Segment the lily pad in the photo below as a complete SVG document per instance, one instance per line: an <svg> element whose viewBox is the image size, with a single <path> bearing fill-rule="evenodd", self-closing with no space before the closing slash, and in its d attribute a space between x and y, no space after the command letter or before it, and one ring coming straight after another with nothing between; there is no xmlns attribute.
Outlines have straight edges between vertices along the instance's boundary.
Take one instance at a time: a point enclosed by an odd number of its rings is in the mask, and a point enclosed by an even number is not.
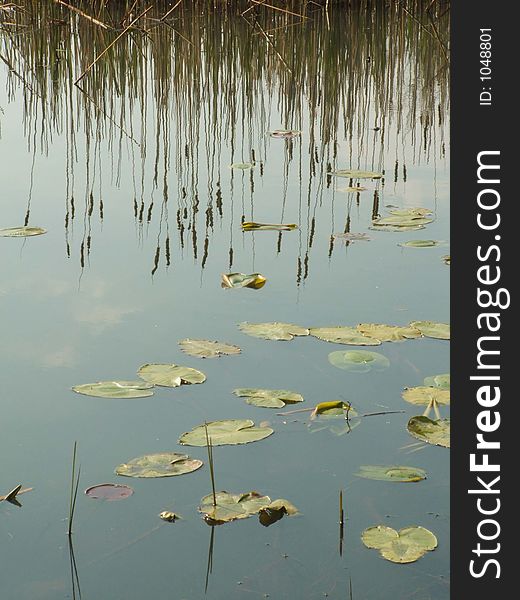
<svg viewBox="0 0 520 600"><path fill-rule="evenodd" d="M278 390L251 388L241 388L233 390L234 394L240 397L247 397L247 404L268 408L281 408L288 404L303 402L303 396L297 393L285 390Z"/></svg>
<svg viewBox="0 0 520 600"><path fill-rule="evenodd" d="M405 388L402 394L403 399L411 404L420 405L425 405L427 406L433 401L440 405L450 405L450 391L446 389L441 389L436 387L422 386L415 387Z"/></svg>
<svg viewBox="0 0 520 600"><path fill-rule="evenodd" d="M434 550L438 544L436 536L428 529L418 526L405 527L398 532L392 528L382 525L378 525L367 529L363 532L361 538L366 547L379 550L381 555L386 559L392 562L402 564L414 562L423 556L426 552Z"/></svg>
<svg viewBox="0 0 520 600"><path fill-rule="evenodd" d="M341 436L349 433L361 423L358 413L350 404L340 400L333 400L320 403L312 411L308 425L308 430L313 433L325 430L337 436Z"/></svg>
<svg viewBox="0 0 520 600"><path fill-rule="evenodd" d="M406 339L421 338L421 331L410 326L393 326L384 324L362 323L357 326L357 330L365 336L379 340L382 342L393 342L402 341Z"/></svg>
<svg viewBox="0 0 520 600"><path fill-rule="evenodd" d="M381 224L377 222L373 222L372 226L368 228L375 231L400 232L404 232L415 231L420 230L425 228L425 226L421 224L405 225L399 225Z"/></svg>
<svg viewBox="0 0 520 600"><path fill-rule="evenodd" d="M254 514L259 513L261 509L270 505L272 499L255 491L251 491L246 493L236 494L229 493L225 491L216 492L214 500L213 494L209 494L202 498L198 511L204 514L204 519L212 524L221 524L235 520L247 518Z"/></svg>
<svg viewBox="0 0 520 600"><path fill-rule="evenodd" d="M335 191L346 193L353 193L365 191L367 190L367 188L359 186L351 186L343 188L339 188Z"/></svg>
<svg viewBox="0 0 520 600"><path fill-rule="evenodd" d="M145 364L139 368L138 375L147 382L160 386L169 387L177 387L181 385L198 384L202 383L206 380L206 376L201 372L192 368L170 364Z"/></svg>
<svg viewBox="0 0 520 600"><path fill-rule="evenodd" d="M422 217L433 214L433 211L430 209L422 207L409 207L402 209L397 208L393 208L388 212L392 215L399 217L413 218L418 217Z"/></svg>
<svg viewBox="0 0 520 600"><path fill-rule="evenodd" d="M346 169L348 170L337 170L330 173L332 175L340 177L344 177L354 179L379 179L383 176L382 173L375 172L371 171L353 170Z"/></svg>
<svg viewBox="0 0 520 600"><path fill-rule="evenodd" d="M253 323L243 322L238 325L242 332L254 337L272 340L283 340L287 341L291 340L296 336L305 336L309 335L309 329L298 326L293 324L276 322L268 323Z"/></svg>
<svg viewBox="0 0 520 600"><path fill-rule="evenodd" d="M246 170L250 169L254 167L254 163L243 162L245 163L232 163L229 167L233 169Z"/></svg>
<svg viewBox="0 0 520 600"><path fill-rule="evenodd" d="M152 388L154 387L153 383L145 383L141 381L104 381L102 382L92 383L79 385L72 387L72 390L77 393L90 396L108 398L139 398L153 396Z"/></svg>
<svg viewBox="0 0 520 600"><path fill-rule="evenodd" d="M407 429L410 434L416 438L427 443L449 448L450 446L450 419L441 419L433 420L425 416L414 416L409 421L407 425Z"/></svg>
<svg viewBox="0 0 520 600"><path fill-rule="evenodd" d="M334 233L332 238L342 241L346 242L365 241L369 241L372 239L365 233L345 232L347 233Z"/></svg>
<svg viewBox="0 0 520 600"><path fill-rule="evenodd" d="M240 354L241 350L238 346L223 343L214 341L204 340L184 339L179 342L182 351L192 356L203 358L211 358L218 357L222 355L233 355Z"/></svg>
<svg viewBox="0 0 520 600"><path fill-rule="evenodd" d="M372 224L376 226L390 226L402 228L407 228L426 225L434 221L431 219L426 217L404 216L390 215L392 216L382 217L372 220Z"/></svg>
<svg viewBox="0 0 520 600"><path fill-rule="evenodd" d="M445 374L441 374L427 377L424 380L424 386L436 387L442 389L450 389L450 374L449 373Z"/></svg>
<svg viewBox="0 0 520 600"><path fill-rule="evenodd" d="M404 247L419 248L426 248L439 246L441 243L440 241L432 240L412 240L405 242L397 245Z"/></svg>
<svg viewBox="0 0 520 600"><path fill-rule="evenodd" d="M229 273L227 274L222 274L221 278L222 280L221 287L226 288L243 288L245 287L253 289L259 289L263 287L267 280L264 276L259 273L255 273L247 275L242 273Z"/></svg>
<svg viewBox="0 0 520 600"><path fill-rule="evenodd" d="M364 335L358 330L356 328L343 326L338 326L336 327L328 327L312 328L309 330L311 335L324 341L342 344L351 345L372 346L381 344L380 340Z"/></svg>
<svg viewBox="0 0 520 600"><path fill-rule="evenodd" d="M249 419L232 419L210 422L197 426L190 431L182 434L178 441L181 445L198 446L207 446L206 430L213 446L246 444L264 439L274 433L274 430L269 427L256 427L253 421Z"/></svg>
<svg viewBox="0 0 520 600"><path fill-rule="evenodd" d="M125 485L109 483L105 483L89 487L85 490L85 494L89 497L95 499L101 499L109 501L116 501L125 499L131 496L135 491L130 487Z"/></svg>
<svg viewBox="0 0 520 600"><path fill-rule="evenodd" d="M21 226L23 227L8 228L0 229L0 237L30 237L45 234L48 230L38 227Z"/></svg>
<svg viewBox="0 0 520 600"><path fill-rule="evenodd" d="M275 130L270 132L270 136L274 138L281 138L288 139L299 136L301 135L301 131L293 130Z"/></svg>
<svg viewBox="0 0 520 600"><path fill-rule="evenodd" d="M415 321L410 323L410 327L414 327L421 332L423 336L432 338L450 340L450 325L448 324L429 321Z"/></svg>
<svg viewBox="0 0 520 600"><path fill-rule="evenodd" d="M293 516L299 513L298 509L290 502L284 499L277 499L272 502L260 510L259 515L259 521L263 526L267 527L278 521L286 515Z"/></svg>
<svg viewBox="0 0 520 600"><path fill-rule="evenodd" d="M403 466L367 465L369 466L360 466L360 470L356 475L363 478L372 480L398 482L417 482L426 479L426 472L420 468Z"/></svg>
<svg viewBox="0 0 520 600"><path fill-rule="evenodd" d="M328 358L330 363L335 367L353 372L363 373L371 371L381 371L389 367L390 362L384 355L374 352L358 350L356 351L336 351L329 354Z"/></svg>
<svg viewBox="0 0 520 600"><path fill-rule="evenodd" d="M242 230L245 231L288 231L297 229L299 227L295 224L272 224L268 223L246 222L242 222Z"/></svg>
<svg viewBox="0 0 520 600"><path fill-rule="evenodd" d="M203 461L191 458L187 455L170 452L163 452L146 455L133 459L126 463L119 465L115 470L116 475L139 478L153 478L177 476L193 472L197 470L203 466Z"/></svg>
<svg viewBox="0 0 520 600"><path fill-rule="evenodd" d="M350 404L340 400L333 400L317 404L311 414L311 419L318 415L333 416L346 416L348 412L349 418L352 417L358 416L358 413L354 410Z"/></svg>

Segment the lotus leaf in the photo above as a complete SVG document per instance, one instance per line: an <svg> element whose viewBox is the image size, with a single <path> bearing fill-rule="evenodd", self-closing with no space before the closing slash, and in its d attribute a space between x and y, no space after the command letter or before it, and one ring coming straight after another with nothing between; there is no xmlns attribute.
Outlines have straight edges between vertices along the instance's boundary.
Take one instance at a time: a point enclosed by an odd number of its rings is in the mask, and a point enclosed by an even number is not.
<svg viewBox="0 0 520 600"><path fill-rule="evenodd" d="M428 406L433 401L440 405L450 405L450 391L446 389L441 389L436 387L422 386L416 386L418 387L405 388L402 394L403 399L411 404Z"/></svg>
<svg viewBox="0 0 520 600"><path fill-rule="evenodd" d="M431 444L449 448L450 446L450 419L442 419L432 420L425 416L414 416L409 421L407 425L407 429L411 435L420 440Z"/></svg>
<svg viewBox="0 0 520 600"><path fill-rule="evenodd" d="M350 170L337 170L330 173L332 175L340 177L344 177L354 179L379 179L383 177L382 173L370 171L354 170Z"/></svg>
<svg viewBox="0 0 520 600"><path fill-rule="evenodd" d="M289 139L300 135L302 131L290 130L275 130L271 132L270 131L270 136L276 138L282 138Z"/></svg>
<svg viewBox="0 0 520 600"><path fill-rule="evenodd" d="M109 501L115 501L125 499L131 496L134 492L132 488L125 485L109 483L100 484L90 487L84 491L88 497L95 499L101 499Z"/></svg>
<svg viewBox="0 0 520 600"><path fill-rule="evenodd" d="M421 332L423 336L428 337L439 339L450 339L450 325L448 324L429 321L415 321L410 323L410 327L414 327Z"/></svg>
<svg viewBox="0 0 520 600"><path fill-rule="evenodd" d="M184 339L179 342L182 351L192 356L203 358L211 358L218 357L222 355L233 355L240 354L241 350L238 346L223 343L214 341L202 340Z"/></svg>
<svg viewBox="0 0 520 600"><path fill-rule="evenodd" d="M262 440L274 433L273 429L269 427L256 427L253 421L249 419L233 419L227 420L215 421L200 425L194 428L189 432L183 433L179 439L179 443L183 445L198 446L207 446L206 431L207 426L207 434L210 439L213 446L226 445L235 445L248 443Z"/></svg>
<svg viewBox="0 0 520 600"><path fill-rule="evenodd" d="M448 372L447 374L443 374L432 376L426 377L424 380L424 386L436 387L442 389L450 389L450 375Z"/></svg>
<svg viewBox="0 0 520 600"><path fill-rule="evenodd" d="M267 223L247 222L242 222L242 230L245 231L288 231L293 230L299 227L295 224L271 224Z"/></svg>
<svg viewBox="0 0 520 600"><path fill-rule="evenodd" d="M381 341L373 337L364 335L358 330L352 327L347 327L340 326L336 327L330 327L312 328L309 330L311 335L325 341L342 344L353 345L366 345L371 346L376 345L380 345Z"/></svg>
<svg viewBox="0 0 520 600"><path fill-rule="evenodd" d="M212 493L202 498L201 503L198 509L203 514L206 521L212 524L219 524L229 522L235 520L248 518L270 504L271 500L268 496L264 496L255 491L239 494L234 494L223 491L215 493L216 505L214 503L214 498Z"/></svg>
<svg viewBox="0 0 520 600"><path fill-rule="evenodd" d="M201 460L191 458L187 455L169 452L145 455L131 460L116 467L115 471L116 475L139 478L153 478L177 476L193 472L202 467L203 463Z"/></svg>
<svg viewBox="0 0 520 600"><path fill-rule="evenodd" d="M298 514L298 509L291 503L287 500L283 499L276 499L267 506L261 509L259 513L259 521L263 526L268 527L282 518L286 515L291 516Z"/></svg>
<svg viewBox="0 0 520 600"><path fill-rule="evenodd" d="M329 354L328 358L330 363L334 366L341 369L361 373L369 372L370 370L379 371L389 368L390 362L384 355L378 353L359 350L357 351L336 351Z"/></svg>
<svg viewBox="0 0 520 600"><path fill-rule="evenodd" d="M245 163L232 163L229 167L233 169L246 170L250 169L254 167L254 163L249 163L243 162Z"/></svg>
<svg viewBox="0 0 520 600"><path fill-rule="evenodd" d="M392 528L383 525L379 525L365 530L362 535L362 542L369 548L379 550L381 555L386 559L392 562L402 564L414 562L423 556L426 552L434 550L438 544L436 536L429 530L419 526L413 526L402 529L398 532Z"/></svg>
<svg viewBox="0 0 520 600"><path fill-rule="evenodd" d="M28 237L40 235L44 234L47 232L44 228L36 227L23 226L21 227L0 229L0 237Z"/></svg>
<svg viewBox="0 0 520 600"><path fill-rule="evenodd" d="M253 289L259 289L263 287L267 280L264 276L259 273L250 274L248 275L241 273L229 273L227 274L222 274L221 278L222 280L221 287L226 288L241 288L245 287Z"/></svg>
<svg viewBox="0 0 520 600"><path fill-rule="evenodd" d="M420 248L425 248L438 246L441 242L434 240L411 240L406 242L398 244L403 247Z"/></svg>
<svg viewBox="0 0 520 600"><path fill-rule="evenodd" d="M360 466L360 471L357 476L368 479L381 481L404 482L417 482L426 479L426 472L420 468L403 466L390 466L380 465L374 466L370 465L368 466Z"/></svg>
<svg viewBox="0 0 520 600"><path fill-rule="evenodd" d="M145 383L141 381L104 381L102 382L78 385L71 388L72 390L80 394L97 397L110 398L139 398L153 396L152 388L154 387L153 383Z"/></svg>
<svg viewBox="0 0 520 600"><path fill-rule="evenodd" d="M239 324L240 330L248 335L259 338L273 340L283 340L287 341L291 340L296 336L305 336L309 335L309 329L298 326L293 324L276 322L270 323L252 323L244 322Z"/></svg>
<svg viewBox="0 0 520 600"><path fill-rule="evenodd" d="M348 232L344 233L334 233L333 236L334 239L338 239L342 241L348 242L363 241L369 241L372 239L365 233L357 233Z"/></svg>
<svg viewBox="0 0 520 600"><path fill-rule="evenodd" d="M285 390L277 390L250 388L241 388L233 390L234 394L240 397L247 397L247 403L256 406L270 408L281 408L288 404L302 402L303 398L300 394Z"/></svg>
<svg viewBox="0 0 520 600"><path fill-rule="evenodd" d="M407 339L421 338L421 331L410 326L395 326L380 324L362 323L357 326L357 330L365 336L379 340L382 342L395 342Z"/></svg>
<svg viewBox="0 0 520 600"><path fill-rule="evenodd" d="M192 368L182 366L178 366L174 364L145 364L139 368L138 375L147 382L160 386L169 387L177 387L181 385L197 384L202 383L206 380L206 376L201 372Z"/></svg>

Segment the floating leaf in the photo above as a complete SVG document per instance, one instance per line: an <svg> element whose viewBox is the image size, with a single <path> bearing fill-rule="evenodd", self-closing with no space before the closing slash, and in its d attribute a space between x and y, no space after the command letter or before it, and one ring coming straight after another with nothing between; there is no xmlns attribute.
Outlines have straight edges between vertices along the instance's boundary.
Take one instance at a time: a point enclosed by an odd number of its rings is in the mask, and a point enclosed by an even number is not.
<svg viewBox="0 0 520 600"><path fill-rule="evenodd" d="M241 273L230 273L221 275L222 282L221 283L221 287L226 288L241 288L245 287L253 289L259 289L263 287L267 280L264 276L259 273L250 274L248 275Z"/></svg>
<svg viewBox="0 0 520 600"><path fill-rule="evenodd" d="M415 387L405 388L402 394L403 399L411 404L428 406L433 401L440 405L450 405L450 390L442 389L436 387L422 386Z"/></svg>
<svg viewBox="0 0 520 600"><path fill-rule="evenodd" d="M283 499L277 499L272 502L260 510L259 515L259 521L263 526L267 527L278 521L286 515L291 516L295 515L299 513L298 509L291 503L287 500Z"/></svg>
<svg viewBox="0 0 520 600"><path fill-rule="evenodd" d="M0 229L0 237L28 237L40 235L45 234L48 230L38 227L21 226L21 227Z"/></svg>
<svg viewBox="0 0 520 600"><path fill-rule="evenodd" d="M141 381L104 381L102 382L92 383L79 385L72 387L72 390L80 394L97 397L110 398L139 398L153 396L152 388L154 387L153 383L145 383Z"/></svg>
<svg viewBox="0 0 520 600"><path fill-rule="evenodd" d="M349 403L337 400L318 403L311 414L308 428L311 433L327 430L337 436L341 436L349 433L361 423L358 413Z"/></svg>
<svg viewBox="0 0 520 600"><path fill-rule="evenodd" d="M391 215L399 217L413 218L418 217L422 217L433 214L433 212L431 209L420 207L407 207L409 208L400 209L394 208L389 211Z"/></svg>
<svg viewBox="0 0 520 600"><path fill-rule="evenodd" d="M383 176L382 173L375 172L371 171L353 170L337 170L330 173L330 175L341 177L345 177L353 179L379 179Z"/></svg>
<svg viewBox="0 0 520 600"><path fill-rule="evenodd" d="M285 390L278 390L251 388L241 388L233 390L234 394L240 397L247 397L247 403L256 406L270 408L281 408L288 404L303 402L303 396L297 393Z"/></svg>
<svg viewBox="0 0 520 600"><path fill-rule="evenodd" d="M449 373L443 374L426 377L424 380L424 386L436 387L442 389L450 389L450 375Z"/></svg>
<svg viewBox="0 0 520 600"><path fill-rule="evenodd" d="M133 459L126 463L119 465L115 470L116 475L139 478L153 478L177 476L193 472L202 467L203 461L191 458L187 455L170 452L163 452L146 455Z"/></svg>
<svg viewBox="0 0 520 600"><path fill-rule="evenodd" d="M450 266L451 262L451 256L449 255L445 255L441 257L443 261L446 265Z"/></svg>
<svg viewBox="0 0 520 600"><path fill-rule="evenodd" d="M448 324L429 321L415 321L410 323L410 327L414 327L421 332L423 336L428 337L439 339L443 339L447 340L450 339L450 325Z"/></svg>
<svg viewBox="0 0 520 600"><path fill-rule="evenodd" d="M275 130L270 132L270 136L274 138L280 138L289 139L300 135L302 131L290 130Z"/></svg>
<svg viewBox="0 0 520 600"><path fill-rule="evenodd" d="M181 518L179 515L171 511L162 511L159 515L159 517L163 520L167 522L173 523L177 520Z"/></svg>
<svg viewBox="0 0 520 600"><path fill-rule="evenodd" d="M425 416L414 416L409 421L407 425L407 429L411 435L420 440L431 444L449 448L450 446L450 419L442 419L432 420Z"/></svg>
<svg viewBox="0 0 520 600"><path fill-rule="evenodd" d="M328 401L317 404L311 414L311 418L315 417L316 415L343 416L347 414L352 417L357 416L357 412L354 410L350 404L343 401L337 400L332 401Z"/></svg>
<svg viewBox="0 0 520 600"><path fill-rule="evenodd" d="M379 371L386 369L390 364L389 360L383 355L378 353L360 350L358 351L336 351L329 354L328 358L330 363L334 366L341 369L361 373L369 372L370 370Z"/></svg>
<svg viewBox="0 0 520 600"><path fill-rule="evenodd" d="M365 233L359 233L348 232L344 233L334 233L332 237L339 240L346 242L365 241L369 241L372 239Z"/></svg>
<svg viewBox="0 0 520 600"><path fill-rule="evenodd" d="M343 188L339 188L335 191L346 193L352 193L366 191L367 188L359 186L348 186L350 187Z"/></svg>
<svg viewBox="0 0 520 600"><path fill-rule="evenodd" d="M436 536L429 530L419 526L413 526L402 529L398 532L392 528L383 525L367 528L363 533L361 538L366 547L379 550L381 555L386 559L392 562L402 564L414 562L423 556L426 552L434 550L438 544Z"/></svg>
<svg viewBox="0 0 520 600"><path fill-rule="evenodd" d="M248 335L259 338L273 340L292 340L294 336L305 336L309 335L309 329L298 326L293 324L276 322L270 323L252 323L244 322L239 324L240 330Z"/></svg>
<svg viewBox="0 0 520 600"><path fill-rule="evenodd" d="M434 240L411 240L397 245L404 247L419 248L424 248L433 247L437 246L441 244L441 242Z"/></svg>
<svg viewBox="0 0 520 600"><path fill-rule="evenodd" d="M390 226L402 228L407 228L426 225L434 221L431 219L426 217L404 216L390 215L392 216L383 217L373 220L372 224L376 226Z"/></svg>
<svg viewBox="0 0 520 600"><path fill-rule="evenodd" d="M356 328L343 326L338 326L336 327L330 327L310 328L310 335L315 337L324 341L342 344L353 345L366 345L371 346L376 345L380 345L382 341L364 335L358 330Z"/></svg>
<svg viewBox="0 0 520 600"><path fill-rule="evenodd" d="M160 386L171 387L177 387L181 385L196 384L202 383L206 380L206 376L201 372L192 368L170 364L145 364L139 368L138 375L147 382Z"/></svg>
<svg viewBox="0 0 520 600"><path fill-rule="evenodd" d="M407 339L421 338L421 331L410 326L394 326L383 324L362 323L357 326L357 330L365 336L375 339L382 342L395 342Z"/></svg>
<svg viewBox="0 0 520 600"><path fill-rule="evenodd" d="M179 443L183 445L196 446L207 446L206 431L207 426L207 434L210 439L213 446L226 445L235 445L248 443L262 440L274 433L273 429L269 427L256 427L253 421L249 419L233 419L227 420L215 421L200 425L194 428L189 432L183 433L179 439Z"/></svg>
<svg viewBox="0 0 520 600"><path fill-rule="evenodd" d="M182 351L192 356L203 358L211 358L218 357L222 355L235 355L240 353L241 349L237 346L214 341L202 340L184 339L179 342Z"/></svg>
<svg viewBox="0 0 520 600"><path fill-rule="evenodd" d="M377 231L398 232L402 232L415 231L420 230L425 228L424 225L419 224L409 225L397 225L381 224L373 222L372 226L369 227L369 229Z"/></svg>
<svg viewBox="0 0 520 600"><path fill-rule="evenodd" d="M243 163L232 163L229 167L233 169L246 170L250 169L254 167L254 163L249 163L245 162Z"/></svg>
<svg viewBox="0 0 520 600"><path fill-rule="evenodd" d="M299 227L295 224L271 224L267 223L247 222L242 222L242 231L260 231L264 230L269 231L287 231L296 229Z"/></svg>
<svg viewBox="0 0 520 600"><path fill-rule="evenodd" d="M369 466L360 466L360 470L356 475L363 478L381 481L404 482L417 482L426 479L426 472L420 468L403 466L367 465Z"/></svg>
<svg viewBox="0 0 520 600"><path fill-rule="evenodd" d="M239 494L234 494L223 491L215 493L216 505L214 505L214 498L212 493L202 498L198 511L204 514L204 519L212 524L219 524L229 522L235 520L248 518L270 504L271 500L268 496L264 496L255 491Z"/></svg>
<svg viewBox="0 0 520 600"><path fill-rule="evenodd" d="M109 501L116 501L125 499L131 496L134 492L132 488L125 485L109 483L105 483L89 487L85 490L85 494L89 497L95 499L101 499Z"/></svg>

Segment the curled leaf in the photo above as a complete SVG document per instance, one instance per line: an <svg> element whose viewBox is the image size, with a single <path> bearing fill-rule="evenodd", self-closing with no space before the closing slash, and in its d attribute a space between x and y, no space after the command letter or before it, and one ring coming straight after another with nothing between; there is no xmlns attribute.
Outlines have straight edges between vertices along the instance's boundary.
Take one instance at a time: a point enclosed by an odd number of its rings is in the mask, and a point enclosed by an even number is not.
<svg viewBox="0 0 520 600"><path fill-rule="evenodd" d="M159 517L163 520L167 522L173 523L181 517L175 513L171 511L162 511L159 515Z"/></svg>
<svg viewBox="0 0 520 600"><path fill-rule="evenodd" d="M226 288L241 288L245 287L253 289L259 289L263 287L267 280L264 276L259 273L255 273L247 275L242 273L230 273L221 275L222 282L221 283L221 287Z"/></svg>

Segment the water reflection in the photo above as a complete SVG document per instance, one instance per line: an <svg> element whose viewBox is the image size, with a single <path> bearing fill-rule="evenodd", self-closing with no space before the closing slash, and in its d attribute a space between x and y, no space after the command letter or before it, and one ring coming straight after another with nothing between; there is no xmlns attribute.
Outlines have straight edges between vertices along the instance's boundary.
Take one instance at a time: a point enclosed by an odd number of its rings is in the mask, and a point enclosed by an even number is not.
<svg viewBox="0 0 520 600"><path fill-rule="evenodd" d="M137 244L154 239L148 265L152 276L189 256L204 270L216 239L216 232L227 232L228 270L234 266L237 244L247 244L252 263L255 259L255 238L242 239L239 224L260 217L266 193L280 198L272 220L282 222L289 211L298 216L298 247L287 249L281 232L271 237L274 253L294 252L294 281L299 284L308 279L318 220L330 219L329 259L338 245L331 234L351 231L351 215L363 201L359 192L347 193L344 222L335 223L334 208L345 196L336 193L337 179L326 174L340 167L366 168L385 173L384 179L369 184L373 217L378 215L385 186L406 181L409 163L424 164L443 157L448 103L448 3L415 1L387 6L363 2L324 11L309 3L306 18L259 6L241 10L225 7L215 11L202 10L198 3L183 3L163 20L167 7L158 3L122 35L122 29L145 9L137 7L132 15L113 3L97 10L93 21L86 5L83 15L56 3L27 2L23 10L1 11L0 56L7 69L8 100L23 103L23 129L30 155L28 200L19 221L31 223L35 163L39 155L56 151L55 139L65 139L64 164L64 252L83 269L87 269L115 189L128 190L128 211L134 217ZM304 132L298 138L274 139L267 132L281 127ZM233 162L252 162L255 168L239 172L228 167Z"/></svg>

